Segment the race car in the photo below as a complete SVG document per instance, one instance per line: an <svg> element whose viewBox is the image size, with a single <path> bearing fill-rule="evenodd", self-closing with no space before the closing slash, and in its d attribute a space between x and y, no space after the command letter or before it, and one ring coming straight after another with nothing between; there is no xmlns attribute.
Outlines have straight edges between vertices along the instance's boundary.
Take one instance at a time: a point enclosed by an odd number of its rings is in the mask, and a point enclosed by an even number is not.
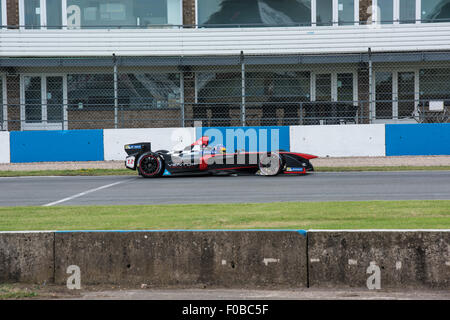
<svg viewBox="0 0 450 320"><path fill-rule="evenodd" d="M254 174L266 176L275 176L281 173L294 175L303 174L315 170L309 160L318 157L313 155L281 150L266 152L253 152L241 151L227 152L226 148L222 145L209 146L209 137L204 136L182 150L176 150L170 151L164 150L152 151L150 142L128 144L124 146L127 156L125 162L126 168L138 171L139 175L146 178L153 178L168 175L209 174L228 174L241 173Z"/></svg>

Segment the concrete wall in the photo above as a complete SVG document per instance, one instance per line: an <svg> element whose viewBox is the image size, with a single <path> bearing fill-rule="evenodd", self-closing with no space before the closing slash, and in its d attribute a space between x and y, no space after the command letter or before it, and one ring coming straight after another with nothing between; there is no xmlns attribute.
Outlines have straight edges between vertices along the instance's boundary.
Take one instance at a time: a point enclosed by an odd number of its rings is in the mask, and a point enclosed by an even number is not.
<svg viewBox="0 0 450 320"><path fill-rule="evenodd" d="M53 282L54 274L54 232L0 232L0 283L9 282L39 283L48 282Z"/></svg>
<svg viewBox="0 0 450 320"><path fill-rule="evenodd" d="M381 288L435 288L450 289L450 230L445 231L394 231L376 232L354 231L308 231L309 285L313 287L366 287L367 278L373 273L368 274L367 269L373 261L380 269Z"/></svg>
<svg viewBox="0 0 450 320"><path fill-rule="evenodd" d="M290 127L290 147L291 151L295 151L313 154L322 157L374 156L385 156L385 124L376 124L374 125L338 125L316 126L294 126Z"/></svg>
<svg viewBox="0 0 450 320"><path fill-rule="evenodd" d="M10 161L10 136L9 132L0 132L0 163L9 163Z"/></svg>
<svg viewBox="0 0 450 320"><path fill-rule="evenodd" d="M55 234L55 282L63 285L67 278L66 270L69 265L76 265L80 267L82 284L145 284L159 286L197 286L246 287L276 287L280 286L295 287L306 287L306 236L294 231L241 231L195 232L186 231L182 232L75 232L63 233L59 232Z"/></svg>
<svg viewBox="0 0 450 320"><path fill-rule="evenodd" d="M392 156L415 155L450 155L450 123L444 123L442 124L412 124L390 125L386 125L386 156Z"/></svg>
<svg viewBox="0 0 450 320"><path fill-rule="evenodd" d="M104 231L70 232L0 232L0 283L7 282L41 283L48 282L64 285L70 275L66 273L68 266L77 265L81 272L81 285L102 284L137 285L145 284L158 287L199 287L209 286L237 288L255 287L272 288L281 287L300 288L308 286L315 288L367 288L367 280L375 273L367 268L373 263L379 270L381 289L402 289L409 288L432 289L450 289L450 230L403 230L305 231L301 230L183 231Z"/></svg>
<svg viewBox="0 0 450 320"><path fill-rule="evenodd" d="M104 152L104 160L124 160L126 156L123 145L137 142L152 142L152 150L157 150L161 149L170 150L177 146L185 147L195 141L195 135L194 128L151 128L149 129L105 129L103 134Z"/></svg>

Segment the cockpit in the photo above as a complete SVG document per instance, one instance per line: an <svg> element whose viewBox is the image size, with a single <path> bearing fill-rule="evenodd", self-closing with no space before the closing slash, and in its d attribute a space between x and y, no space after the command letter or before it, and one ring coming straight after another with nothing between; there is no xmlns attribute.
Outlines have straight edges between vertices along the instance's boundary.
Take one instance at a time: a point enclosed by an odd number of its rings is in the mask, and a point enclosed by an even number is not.
<svg viewBox="0 0 450 320"><path fill-rule="evenodd" d="M210 142L209 137L205 136L203 136L195 142L188 146L184 148L183 153L194 152L198 152L214 154L221 154L226 153L226 148L222 144L218 144L214 146L210 146L209 143Z"/></svg>

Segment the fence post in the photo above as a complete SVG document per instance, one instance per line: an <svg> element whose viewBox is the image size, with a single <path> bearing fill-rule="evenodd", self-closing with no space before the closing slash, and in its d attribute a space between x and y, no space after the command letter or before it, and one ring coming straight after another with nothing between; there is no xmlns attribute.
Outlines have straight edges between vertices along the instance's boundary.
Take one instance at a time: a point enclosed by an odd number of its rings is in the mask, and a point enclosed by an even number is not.
<svg viewBox="0 0 450 320"><path fill-rule="evenodd" d="M62 128L60 129L65 130L65 120L64 118L65 114L65 110L66 102L64 98L63 99L63 104L61 108L61 114L62 118L61 118L62 120L61 122Z"/></svg>
<svg viewBox="0 0 450 320"><path fill-rule="evenodd" d="M180 82L181 86L180 95L180 99L181 123L181 127L185 128L185 109L184 92L185 88L184 79L184 72L181 72L180 75Z"/></svg>
<svg viewBox="0 0 450 320"><path fill-rule="evenodd" d="M114 128L117 129L118 127L118 86L117 67L117 60L115 55L113 52L113 56L114 80Z"/></svg>
<svg viewBox="0 0 450 320"><path fill-rule="evenodd" d="M373 68L372 63L371 48L368 48L368 56L369 76L369 123L372 124L375 117L375 108L373 98Z"/></svg>
<svg viewBox="0 0 450 320"><path fill-rule="evenodd" d="M245 112L246 114L246 108L245 89L245 71L244 54L242 50L240 55L241 69L241 77L242 81L241 86L242 91L241 95L241 125L244 126L245 126L246 117Z"/></svg>
<svg viewBox="0 0 450 320"><path fill-rule="evenodd" d="M299 107L300 107L299 110L300 108L299 117L299 121L298 125L303 125L303 106L302 102L300 102Z"/></svg>

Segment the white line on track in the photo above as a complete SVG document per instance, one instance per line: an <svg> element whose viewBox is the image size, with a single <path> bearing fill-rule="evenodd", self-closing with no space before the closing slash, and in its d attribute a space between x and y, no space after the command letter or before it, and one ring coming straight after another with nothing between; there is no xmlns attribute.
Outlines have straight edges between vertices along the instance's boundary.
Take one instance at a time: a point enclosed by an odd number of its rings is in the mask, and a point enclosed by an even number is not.
<svg viewBox="0 0 450 320"><path fill-rule="evenodd" d="M87 194L91 193L104 189L129 181L129 179L128 179L126 180L125 180L113 183L96 188L85 191L66 198L53 202L42 205L44 207L52 206L58 204L83 196Z"/></svg>

